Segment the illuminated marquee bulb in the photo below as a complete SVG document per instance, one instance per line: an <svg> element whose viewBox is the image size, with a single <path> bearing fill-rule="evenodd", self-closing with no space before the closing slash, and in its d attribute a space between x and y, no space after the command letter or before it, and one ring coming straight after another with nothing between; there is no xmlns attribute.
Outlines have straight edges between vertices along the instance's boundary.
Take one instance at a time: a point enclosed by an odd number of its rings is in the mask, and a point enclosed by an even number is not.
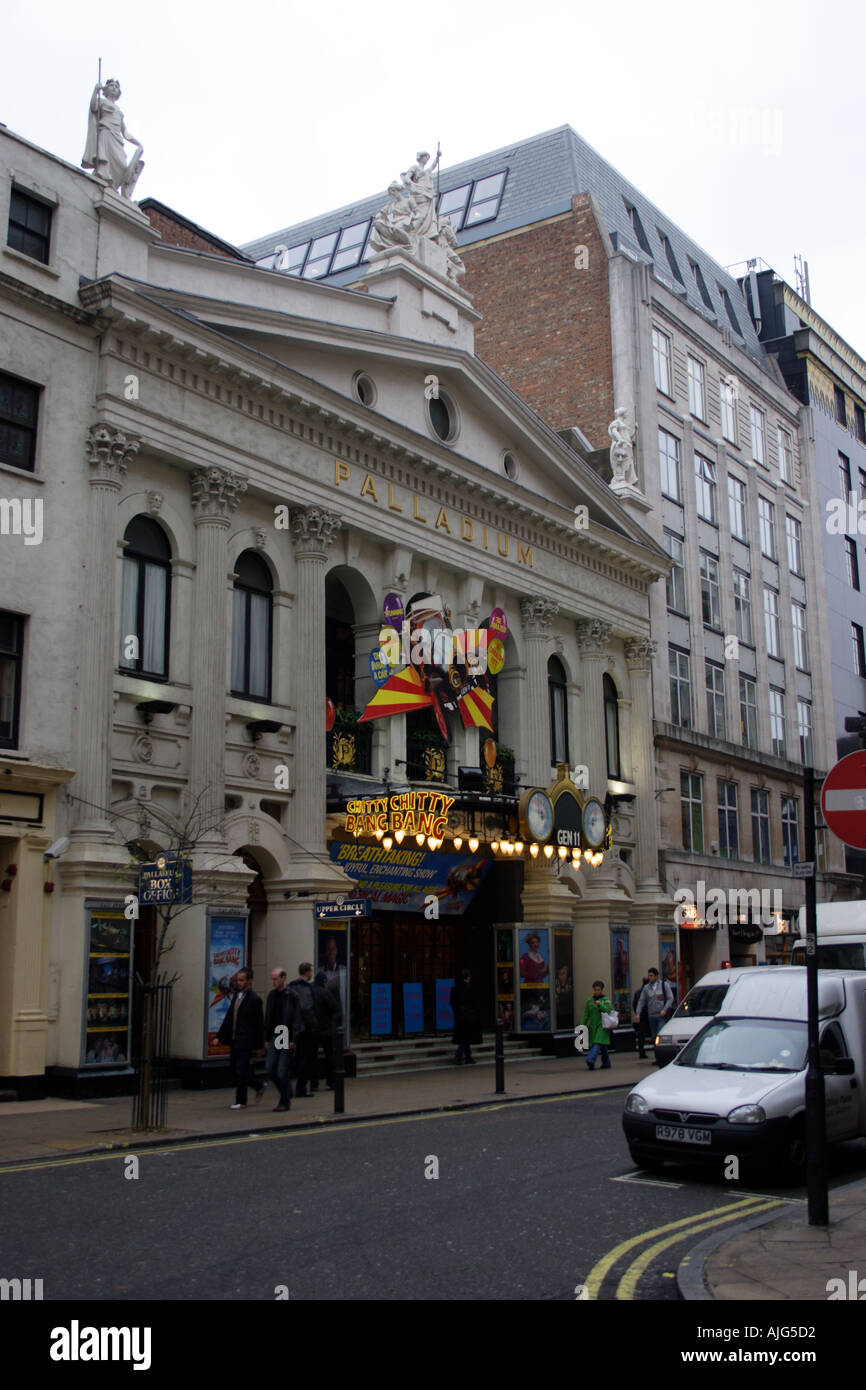
<svg viewBox="0 0 866 1390"><path fill-rule="evenodd" d="M576 847L572 849L572 859L579 863L581 856L581 850Z"/></svg>
<svg viewBox="0 0 866 1390"><path fill-rule="evenodd" d="M462 837L454 837L453 842L454 847L458 852L462 847L463 842Z"/></svg>
<svg viewBox="0 0 866 1390"><path fill-rule="evenodd" d="M473 836L468 839L468 846L471 853L475 854L478 848L479 844L478 838Z"/></svg>
<svg viewBox="0 0 866 1390"><path fill-rule="evenodd" d="M559 857L564 860L567 857L568 853L567 847L563 845L560 845L558 851Z"/></svg>
<svg viewBox="0 0 866 1390"><path fill-rule="evenodd" d="M383 838L382 842L383 846L386 850L391 850L393 843L392 836L388 835Z"/></svg>
<svg viewBox="0 0 866 1390"><path fill-rule="evenodd" d="M384 834L384 830L378 827L375 831L375 835L378 840L381 840Z"/></svg>
<svg viewBox="0 0 866 1390"><path fill-rule="evenodd" d="M594 861L597 866L599 866L603 863L604 856L603 852L599 851L596 855Z"/></svg>
<svg viewBox="0 0 866 1390"><path fill-rule="evenodd" d="M544 844L543 851L546 858L549 859L553 856L554 851L554 847L549 844Z"/></svg>
<svg viewBox="0 0 866 1390"><path fill-rule="evenodd" d="M523 842L517 841L514 845L514 851L519 855L521 855L524 849L524 845Z"/></svg>
<svg viewBox="0 0 866 1390"><path fill-rule="evenodd" d="M403 840L405 837L405 833L402 829L394 831L394 839L398 845L402 844Z"/></svg>
<svg viewBox="0 0 866 1390"><path fill-rule="evenodd" d="M425 839L424 834L420 833L415 835L416 843L419 847L423 846Z"/></svg>
<svg viewBox="0 0 866 1390"><path fill-rule="evenodd" d="M427 839L427 845L430 850L436 850L442 842L435 837L429 836Z"/></svg>
<svg viewBox="0 0 866 1390"><path fill-rule="evenodd" d="M498 841L492 841L491 844L491 850L494 854L498 852L500 848L500 845Z"/></svg>
<svg viewBox="0 0 866 1390"><path fill-rule="evenodd" d="M539 846L536 842L530 845L530 853L533 859L537 858L539 851Z"/></svg>

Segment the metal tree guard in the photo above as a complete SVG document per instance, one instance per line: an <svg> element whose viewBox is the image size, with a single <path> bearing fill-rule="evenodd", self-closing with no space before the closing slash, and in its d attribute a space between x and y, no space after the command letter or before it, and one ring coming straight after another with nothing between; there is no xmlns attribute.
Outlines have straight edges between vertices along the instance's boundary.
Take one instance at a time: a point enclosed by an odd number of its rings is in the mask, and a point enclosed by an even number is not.
<svg viewBox="0 0 866 1390"><path fill-rule="evenodd" d="M144 1005L141 1056L138 1092L133 1103L133 1128L141 1130L165 1129L169 1055L170 1045L173 981L164 974L156 977L155 983L141 985Z"/></svg>

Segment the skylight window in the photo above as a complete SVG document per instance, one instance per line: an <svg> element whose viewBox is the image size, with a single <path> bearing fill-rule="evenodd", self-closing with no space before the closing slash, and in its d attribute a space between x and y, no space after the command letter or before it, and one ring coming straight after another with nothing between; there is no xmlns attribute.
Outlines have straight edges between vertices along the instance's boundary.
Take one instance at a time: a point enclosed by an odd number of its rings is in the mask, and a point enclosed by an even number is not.
<svg viewBox="0 0 866 1390"><path fill-rule="evenodd" d="M635 206L630 204L624 200L628 214L630 218L635 237L640 247L648 256L652 257L652 252L639 214Z"/></svg>
<svg viewBox="0 0 866 1390"><path fill-rule="evenodd" d="M440 218L449 220L455 232L467 227L495 219L498 214L507 171L502 171L471 183L464 184L441 195L438 211Z"/></svg>
<svg viewBox="0 0 866 1390"><path fill-rule="evenodd" d="M331 266L331 274L355 265L360 261L369 223L368 219L344 229L341 233L336 251Z"/></svg>
<svg viewBox="0 0 866 1390"><path fill-rule="evenodd" d="M317 238L312 241L308 258L303 273L303 278L320 278L327 274L332 253L336 244L338 233L334 232Z"/></svg>
<svg viewBox="0 0 866 1390"><path fill-rule="evenodd" d="M704 304L707 309L714 313L715 311L705 280L700 267L696 262L690 260L690 265L693 272L699 293Z"/></svg>
<svg viewBox="0 0 866 1390"><path fill-rule="evenodd" d="M728 293L721 284L716 283L721 295L731 327L739 336L743 336L742 332L734 312Z"/></svg>
<svg viewBox="0 0 866 1390"><path fill-rule="evenodd" d="M672 246L669 239L665 233L658 229L658 234L665 252L670 269L674 277L680 284L684 284Z"/></svg>

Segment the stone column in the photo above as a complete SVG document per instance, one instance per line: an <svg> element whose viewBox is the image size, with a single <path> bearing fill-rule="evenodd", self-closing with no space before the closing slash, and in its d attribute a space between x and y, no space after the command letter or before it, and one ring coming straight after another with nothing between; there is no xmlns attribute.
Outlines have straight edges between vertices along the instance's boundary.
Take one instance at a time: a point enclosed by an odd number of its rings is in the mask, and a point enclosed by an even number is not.
<svg viewBox="0 0 866 1390"><path fill-rule="evenodd" d="M610 624L597 619L581 618L576 621L576 634L582 660L583 686L582 718L577 751L572 751L572 761L587 765L589 772L588 793L604 800L607 790L607 774L603 687L603 663L607 653L607 645L612 629Z"/></svg>
<svg viewBox="0 0 866 1390"><path fill-rule="evenodd" d="M635 880L638 887L658 887L658 828L654 781L653 713L651 672L658 645L656 641L645 639L628 639L624 649L630 677L632 704L630 752L636 793L635 810Z"/></svg>
<svg viewBox="0 0 866 1390"><path fill-rule="evenodd" d="M191 497L196 533L192 678L194 694L191 745L190 785L191 805L196 804L196 829L200 847L220 846L223 839L221 825L224 808L225 766L225 711L228 674L226 668L226 540L230 519L247 484L245 478L217 466L194 470L190 477Z"/></svg>
<svg viewBox="0 0 866 1390"><path fill-rule="evenodd" d="M521 600L520 607L526 655L526 676L525 699L522 723L524 748L517 751L518 758L522 754L526 764L527 784L546 788L550 781L550 723L547 664L550 627L552 619L559 611L559 604L544 597L526 597Z"/></svg>
<svg viewBox="0 0 866 1390"><path fill-rule="evenodd" d="M86 443L91 488L88 521L88 553L80 670L77 775L73 793L78 797L75 833L85 839L106 840L114 838L109 820L113 695L112 673L117 663L115 607L115 563L118 495L129 463L135 458L140 446L140 440L103 421L90 426Z"/></svg>
<svg viewBox="0 0 866 1390"><path fill-rule="evenodd" d="M311 853L325 854L326 788L325 702L326 698L325 619L325 567L328 551L342 524L336 513L317 506L292 509L290 522L295 551L297 579L293 644L297 677L293 697L297 720L293 740L294 792L291 805L290 835L295 842L289 849L296 854L298 844Z"/></svg>

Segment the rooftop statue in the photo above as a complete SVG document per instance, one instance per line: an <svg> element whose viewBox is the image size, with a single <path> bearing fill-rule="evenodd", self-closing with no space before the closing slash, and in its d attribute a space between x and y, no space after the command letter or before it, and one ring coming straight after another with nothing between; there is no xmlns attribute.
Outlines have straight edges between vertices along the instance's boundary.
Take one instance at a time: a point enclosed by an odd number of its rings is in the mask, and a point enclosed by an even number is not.
<svg viewBox="0 0 866 1390"><path fill-rule="evenodd" d="M383 256L400 249L429 264L441 274L456 283L459 276L466 272L457 250L457 242L451 223L446 219L440 221L436 212L437 195L432 176L439 163L439 154L431 166L428 152L419 151L414 164L388 186L389 200L375 217L369 243L370 251L375 255Z"/></svg>
<svg viewBox="0 0 866 1390"><path fill-rule="evenodd" d="M82 162L82 168L92 169L95 175L128 200L144 167L142 158L143 146L126 128L123 115L116 103L121 95L120 84L114 79L108 79L104 85L96 85L91 98L86 147ZM124 140L135 146L135 151L127 163Z"/></svg>

